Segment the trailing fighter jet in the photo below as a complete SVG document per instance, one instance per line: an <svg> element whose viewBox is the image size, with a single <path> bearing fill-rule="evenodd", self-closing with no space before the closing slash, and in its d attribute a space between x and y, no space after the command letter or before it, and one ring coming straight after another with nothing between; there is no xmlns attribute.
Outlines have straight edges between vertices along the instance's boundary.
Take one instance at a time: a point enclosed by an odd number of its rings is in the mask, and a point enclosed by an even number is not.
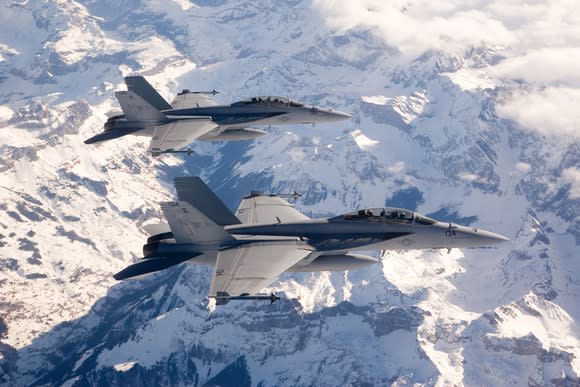
<svg viewBox="0 0 580 387"><path fill-rule="evenodd" d="M507 241L505 237L488 231L440 222L411 211L395 208L378 208L364 209L329 218L311 219L298 211L280 196L263 194L254 192L243 199L234 215L204 183L199 177L177 177L175 181L178 201L161 203L168 224L154 224L143 227L151 235L143 247L144 258L114 275L117 280L143 276L185 262L193 264L215 265L215 269L209 293L209 298L215 298L218 305L234 300L251 299L268 299L272 302L279 298L273 294L263 295L256 293L269 285L283 272L337 271L359 269L378 262L372 257L351 252L359 250L396 250L488 247Z"/></svg>
<svg viewBox="0 0 580 387"><path fill-rule="evenodd" d="M251 140L267 133L263 130L250 127L261 126L333 122L352 118L348 113L312 106L308 106L284 97L256 97L223 106L211 99L208 94L216 94L216 91L206 92L193 92L185 90L178 94L170 106L153 87L141 76L130 76L124 78L128 90L114 92L122 109L122 113L110 113L111 116L104 125L104 131L86 140L86 145L113 139L128 135L148 136L152 138L149 150L154 156L162 153L191 152L179 150L195 140L202 141L222 141Z"/></svg>

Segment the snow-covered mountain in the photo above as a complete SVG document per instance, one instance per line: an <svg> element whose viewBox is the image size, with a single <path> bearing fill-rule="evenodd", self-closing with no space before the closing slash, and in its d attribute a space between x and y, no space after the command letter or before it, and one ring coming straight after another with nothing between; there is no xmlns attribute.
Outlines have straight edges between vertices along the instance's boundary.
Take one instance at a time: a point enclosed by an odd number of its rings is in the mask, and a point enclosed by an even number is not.
<svg viewBox="0 0 580 387"><path fill-rule="evenodd" d="M374 24L357 22L339 27L326 2L292 1L71 1L6 1L0 10L0 383L7 385L49 384L316 385L370 384L483 385L580 385L580 260L580 144L577 136L530 131L509 106L510 98L540 87L529 80L506 76L514 50L480 40L450 49L418 43L419 53L405 51L408 40L399 45ZM141 226L162 219L157 203L172 198L172 178L183 174L200 175L232 209L249 190L304 193L295 206L311 216L338 214L360 207L391 205L408 208L445 220L474 225L510 236L512 242L499 249L405 252L387 252L376 267L354 272L285 274L271 288L286 297L271 306L261 302L233 303L217 308L205 298L213 270L202 267L177 267L138 282L115 283L111 275L137 259L146 236ZM149 157L146 139L127 137L90 147L81 141L101 131L106 112L117 107L113 92L123 88L123 75L142 74L168 99L183 88L221 91L215 98L225 103L255 95L285 95L311 104L335 107L354 115L353 121L334 125L273 127L268 135L248 143L193 143L194 155ZM411 2L399 8L402 14L413 13Z"/></svg>

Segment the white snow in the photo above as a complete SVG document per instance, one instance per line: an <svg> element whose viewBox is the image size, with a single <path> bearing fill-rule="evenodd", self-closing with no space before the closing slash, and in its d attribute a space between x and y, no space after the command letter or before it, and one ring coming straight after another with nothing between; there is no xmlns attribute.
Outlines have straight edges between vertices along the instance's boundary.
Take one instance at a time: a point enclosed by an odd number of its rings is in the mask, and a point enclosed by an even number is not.
<svg viewBox="0 0 580 387"><path fill-rule="evenodd" d="M83 349L71 373L98 350L97 369L108 366L122 373L138 366L148 368L198 343L224 355L223 363L194 362L201 376L212 377L238 353L244 353L253 378L269 384L337 384L336 375L346 370L379 380L387 374L399 374L398 384L477 385L530 382L547 385L553 379L580 374L579 319L580 267L572 222L550 206L543 210L561 189L561 212L576 211L571 201L580 198L580 170L568 161L577 158L572 105L578 94L547 76L548 88L512 81L455 53L431 52L424 57L404 58L378 41L373 31L328 28L324 16L307 6L278 5L264 10L251 3L199 6L185 0L170 2L146 1L140 11L151 12L173 28L162 34L149 25L129 31L123 23L115 31L101 28L102 19L91 14L92 4L28 2L25 6L3 7L0 16L0 63L7 78L1 82L5 101L0 108L0 181L2 264L16 261L16 270L3 265L0 274L4 299L17 309L2 318L10 328L2 341L19 349L18 371L25 373L52 366L45 357L65 335L52 327L86 315L99 299L120 291L111 275L139 257L146 237L141 225L165 221L157 203L174 198L170 181L162 179L177 173L199 174L210 183L242 190L255 187L236 187L248 177L282 191L295 189L309 196L295 205L312 217L343 213L357 208L382 206L400 190L416 187L422 198L413 203L422 214L445 208L459 217L477 217L472 226L504 233L512 240L498 249L435 251L386 251L377 265L357 272L285 274L268 288L297 300L299 320L347 301L357 306L383 308L420 308L424 313L417 331L400 329L378 338L365 318L354 314L326 316L303 333L283 328L273 334L246 330L260 313L230 305L218 307L203 300L207 288L181 279L173 288L162 286L144 300L157 306L168 292L187 307L163 310L110 349ZM118 107L111 92L123 89L122 75L142 73L167 100L182 88L220 90L217 100L226 103L254 95L284 95L308 103L351 112L356 120L316 126L271 127L269 134L247 144L239 161L229 159L223 144L193 143L198 159L185 163L181 157L149 158L147 139L130 137L88 147L82 141L102 130L106 112ZM539 361L537 356L514 353L515 343L531 334L540 341L542 350L571 355L571 360ZM545 122L552 133L531 134L492 113L499 103L499 114L531 127ZM71 323L91 329L108 317L95 315L88 321ZM88 118L69 112L79 100L87 104ZM457 70L437 72L455 58L461 63ZM29 239L41 258L35 264L32 251L21 247ZM265 360L254 348L276 348ZM275 305L262 313L266 324L277 310ZM529 101L547 103L536 115L523 114L540 106ZM212 275L211 269L194 268L205 280ZM43 14L48 26L41 28L34 16ZM307 382L292 379L299 368ZM495 326L488 321L496 314L502 318ZM562 105L570 115L558 117ZM553 289L553 299L540 293ZM127 17L140 16L128 8ZM343 384L357 382L357 374ZM502 89L499 96L487 89ZM63 131L69 117L74 122ZM118 56L123 63L110 64Z"/></svg>
<svg viewBox="0 0 580 387"><path fill-rule="evenodd" d="M519 171L526 173L531 171L532 168L530 164L528 163L522 162L518 162L515 166L515 168Z"/></svg>
<svg viewBox="0 0 580 387"><path fill-rule="evenodd" d="M0 105L0 122L5 121L7 121L14 116L14 111L8 107L4 105Z"/></svg>
<svg viewBox="0 0 580 387"><path fill-rule="evenodd" d="M462 89L467 91L481 89L487 89L485 88L494 89L498 83L494 77L490 75L490 68L478 69L465 66L457 71L444 73L442 74L450 79Z"/></svg>
<svg viewBox="0 0 580 387"><path fill-rule="evenodd" d="M576 199L580 198L580 168L571 167L564 170L563 175L564 181L569 184L571 187L569 195L570 199Z"/></svg>
<svg viewBox="0 0 580 387"><path fill-rule="evenodd" d="M120 372L126 372L130 370L134 366L139 363L136 361L129 361L127 362L116 364L113 366L114 369Z"/></svg>
<svg viewBox="0 0 580 387"><path fill-rule="evenodd" d="M393 99L391 98L380 95L376 95L378 96L363 96L361 97L364 102L379 105L384 105L389 101Z"/></svg>
<svg viewBox="0 0 580 387"><path fill-rule="evenodd" d="M478 180L478 176L474 174L466 172L460 172L458 175L458 177L462 180L469 182L472 182Z"/></svg>
<svg viewBox="0 0 580 387"><path fill-rule="evenodd" d="M358 129L350 133L359 148L362 150L367 150L375 145L379 143L379 141L373 140L368 137L365 135L363 133L360 129Z"/></svg>

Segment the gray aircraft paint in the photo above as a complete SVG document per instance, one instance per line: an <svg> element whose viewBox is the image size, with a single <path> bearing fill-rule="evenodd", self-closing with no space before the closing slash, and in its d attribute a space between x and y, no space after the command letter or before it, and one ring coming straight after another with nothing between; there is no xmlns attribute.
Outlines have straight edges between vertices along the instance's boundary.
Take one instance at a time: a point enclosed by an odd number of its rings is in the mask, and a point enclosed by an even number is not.
<svg viewBox="0 0 580 387"><path fill-rule="evenodd" d="M160 230L164 231L151 236L143 247L144 259L114 275L116 279L132 278L155 272L183 262L194 264L218 265L221 255L230 256L233 261L222 262L223 269L216 267L214 278L229 274L222 271L231 268L231 279L252 284L254 277L258 284L270 284L281 272L337 271L358 269L377 262L374 258L351 251L436 249L492 247L508 240L504 236L484 230L436 221L409 210L394 208L370 208L328 218L311 219L297 211L285 200L275 195L264 195L253 193L241 202L236 215L232 214L199 177L180 177L175 182L179 201L163 203L162 208L170 225L150 225L145 227L151 231ZM230 299L227 292L217 289L217 293L209 294L221 303L226 303ZM243 266L244 258L251 269L253 263L256 272L238 275ZM242 299L251 293L233 294L231 299ZM285 268L275 265L278 259L287 259ZM255 252L262 260L257 263L250 260ZM274 275L268 269L273 264L278 271ZM259 296L267 300L271 296Z"/></svg>
<svg viewBox="0 0 580 387"><path fill-rule="evenodd" d="M284 97L256 97L226 105L219 105L206 94L185 90L177 95L171 106L159 94L142 76L125 77L128 91L117 91L115 94L124 113L111 116L104 125L104 131L86 140L85 144L93 144L129 135L153 137L150 151L155 155L162 153L176 151L194 141L227 141L250 140L265 135L265 131L250 127L258 126L328 123L353 118L348 114L334 110L311 106L296 102ZM169 135L175 137L174 141L164 142L163 137Z"/></svg>

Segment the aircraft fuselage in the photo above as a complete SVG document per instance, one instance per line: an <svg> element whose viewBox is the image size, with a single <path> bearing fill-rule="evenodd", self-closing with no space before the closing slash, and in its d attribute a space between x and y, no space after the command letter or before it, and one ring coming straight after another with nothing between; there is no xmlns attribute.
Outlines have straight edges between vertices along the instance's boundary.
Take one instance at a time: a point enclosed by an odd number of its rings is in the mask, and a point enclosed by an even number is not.
<svg viewBox="0 0 580 387"><path fill-rule="evenodd" d="M312 219L299 222L247 225L242 224L228 226L224 229L236 239L225 244L213 245L175 244L170 233L144 246L144 256L166 256L189 254L193 257L189 263L214 265L215 256L202 254L204 251L230 248L237 245L251 244L270 245L275 252L277 246L286 246L294 244L303 249L312 251L310 261L297 268L293 267L288 271L309 271L305 266L326 257L327 268L317 270L346 270L370 264L368 257L347 253L352 251L391 250L440 249L490 247L509 240L501 235L480 229L462 226L450 223L438 222L408 211L399 210L403 213L413 215L406 218L394 219L380 216L349 219L349 215L330 218Z"/></svg>
<svg viewBox="0 0 580 387"><path fill-rule="evenodd" d="M163 120L147 121L142 120L136 121L129 120L123 115L119 115L109 118L105 124L102 138L96 139L92 142L102 141L119 137L129 134L140 136L152 136L155 127L177 121L185 121L208 116L219 128L198 140L212 140L218 134L227 131L246 128L250 126L260 126L325 123L341 121L352 117L342 112L313 106L271 105L267 104L247 105L238 103L230 105L180 109L162 111L167 118ZM252 133L248 131L249 139L253 138Z"/></svg>

